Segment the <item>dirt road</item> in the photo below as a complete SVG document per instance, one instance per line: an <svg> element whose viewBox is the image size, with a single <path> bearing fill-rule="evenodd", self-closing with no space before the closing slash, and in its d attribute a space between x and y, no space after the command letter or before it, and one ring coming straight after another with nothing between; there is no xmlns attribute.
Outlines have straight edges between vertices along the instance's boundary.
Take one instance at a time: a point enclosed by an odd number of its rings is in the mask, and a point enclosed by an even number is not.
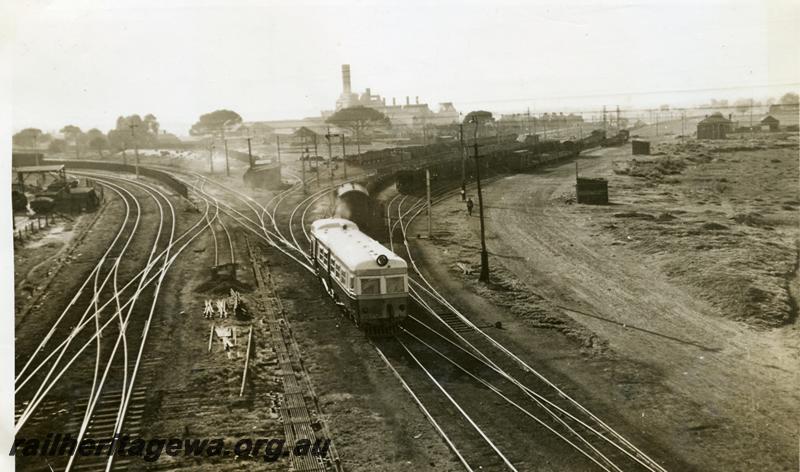
<svg viewBox="0 0 800 472"><path fill-rule="evenodd" d="M762 332L712 314L714 309L667 279L649 258L616 244L589 226L591 218L577 219L565 212L560 196L571 191L574 184L574 164L568 163L534 175L517 175L498 181L487 193L486 202L491 251L497 254L523 256L496 258L538 294L551 301L577 310L563 312L607 341L618 355L651 365L664 374L663 383L696 402L720 422L696 427L721 429L718 436L728 436L733 443L747 443L746 454L719 470L759 470L769 455L771 465L788 464L774 456L796 457L797 417L799 407L797 354L798 338L796 329ZM599 176L610 173L612 160L630 152L628 147L597 150L579 163L583 173Z"/></svg>
<svg viewBox="0 0 800 472"><path fill-rule="evenodd" d="M684 281L665 272L662 267L673 256L667 251L648 253L623 242L611 231L604 231L598 222L608 216L593 212L592 208L565 203L574 192L575 164L570 162L533 173L508 176L487 186L485 194L487 241L494 273L510 272L514 280L534 296L534 310L551 311L547 316L565 319L594 334L607 352L600 348L594 358L611 357L608 377L615 385L601 385L603 373L592 374L568 357L569 361L549 360L549 368L563 372L576 385L597 397L618 404L618 413L629 422L653 433L668 447L699 470L796 470L800 379L800 333L794 324L771 330L758 330L729 318ZM472 258L477 245L478 218L465 218L462 203L455 198L438 205L437 215L443 215L439 243L419 245L426 257L445 261L454 257ZM614 160L631 157L629 145L619 148L598 149L579 160L581 175L611 177ZM507 334L537 358L536 347L526 347L525 338L536 339L536 324L520 325L518 316L505 316L515 332ZM442 271L427 263L429 270L443 276Z"/></svg>

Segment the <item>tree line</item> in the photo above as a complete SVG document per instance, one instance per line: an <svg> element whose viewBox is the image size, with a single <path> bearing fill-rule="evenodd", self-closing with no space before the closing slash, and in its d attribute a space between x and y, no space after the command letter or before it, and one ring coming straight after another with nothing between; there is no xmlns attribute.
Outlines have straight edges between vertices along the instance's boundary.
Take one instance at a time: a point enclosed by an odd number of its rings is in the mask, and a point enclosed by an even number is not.
<svg viewBox="0 0 800 472"><path fill-rule="evenodd" d="M63 127L59 131L63 138L56 137L37 128L25 128L12 136L12 142L13 146L41 149L45 146L50 153L62 153L71 148L75 151L77 157L87 150L97 153L103 159L105 151L118 152L137 147L141 148L156 147L159 139L160 125L157 118L152 114L148 114L143 117L137 114L126 116L117 117L115 128L105 133L95 127L84 132L79 126L70 124Z"/></svg>

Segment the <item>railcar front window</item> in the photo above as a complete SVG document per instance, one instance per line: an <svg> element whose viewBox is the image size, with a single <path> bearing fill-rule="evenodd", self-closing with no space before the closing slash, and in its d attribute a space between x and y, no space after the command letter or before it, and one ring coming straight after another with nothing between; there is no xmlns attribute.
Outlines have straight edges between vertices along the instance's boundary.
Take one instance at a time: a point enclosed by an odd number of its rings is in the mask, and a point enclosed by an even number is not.
<svg viewBox="0 0 800 472"><path fill-rule="evenodd" d="M386 277L386 293L401 293L405 292L404 276L394 276L392 277Z"/></svg>
<svg viewBox="0 0 800 472"><path fill-rule="evenodd" d="M360 280L361 290L361 294L380 294L380 278L363 278Z"/></svg>

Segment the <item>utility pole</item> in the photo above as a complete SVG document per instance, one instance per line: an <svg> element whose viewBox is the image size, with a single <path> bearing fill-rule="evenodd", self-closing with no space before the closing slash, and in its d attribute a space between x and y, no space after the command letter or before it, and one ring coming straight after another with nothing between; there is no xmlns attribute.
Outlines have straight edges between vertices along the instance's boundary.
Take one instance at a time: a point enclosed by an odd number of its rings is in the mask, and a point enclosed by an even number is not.
<svg viewBox="0 0 800 472"><path fill-rule="evenodd" d="M475 124L474 141L474 154L478 197L480 226L481 252L481 270L479 280L488 284L489 280L488 252L486 248L485 237L484 217L481 182L480 177L480 171L477 134L479 125L477 117L472 116Z"/></svg>
<svg viewBox="0 0 800 472"><path fill-rule="evenodd" d="M526 134L529 135L531 134L530 123L530 107L528 107L526 113Z"/></svg>
<svg viewBox="0 0 800 472"><path fill-rule="evenodd" d="M130 127L134 143L135 151L135 170L136 178L139 179L139 163L138 144L135 137L135 129L139 125L132 123L128 126ZM76 142L76 149L77 147L77 140Z"/></svg>
<svg viewBox="0 0 800 472"><path fill-rule="evenodd" d="M226 176L230 178L230 171L229 164L228 151L227 140L224 136L224 134L223 133L223 138L225 154L226 172Z"/></svg>
<svg viewBox="0 0 800 472"><path fill-rule="evenodd" d="M345 137L344 133L340 133L342 148L342 154L343 174L343 178L347 180L347 175L346 154L346 150ZM360 149L358 152L359 156L360 154Z"/></svg>
<svg viewBox="0 0 800 472"><path fill-rule="evenodd" d="M34 132L33 133L33 144L35 160L35 165L38 166L40 165L39 158L39 156L37 144L37 137L38 133Z"/></svg>
<svg viewBox="0 0 800 472"><path fill-rule="evenodd" d="M280 143L280 135L276 135L277 147L277 160L279 164L281 162Z"/></svg>
<svg viewBox="0 0 800 472"><path fill-rule="evenodd" d="M320 178L319 173L319 161L318 148L317 135L318 134L314 133L314 140L313 140L315 152L314 159L315 169L317 182L317 186L318 188L320 184L319 179Z"/></svg>
<svg viewBox="0 0 800 472"><path fill-rule="evenodd" d="M618 105L616 107L616 125L618 130L621 129L620 120L620 109Z"/></svg>
<svg viewBox="0 0 800 472"><path fill-rule="evenodd" d="M430 170L426 168L426 184L427 202L428 224L428 238L431 239L433 238L432 231L432 219L431 198L430 175Z"/></svg>
<svg viewBox="0 0 800 472"><path fill-rule="evenodd" d="M251 169L254 165L254 164L251 147L251 138L247 136L248 150L249 162L249 166Z"/></svg>
<svg viewBox="0 0 800 472"><path fill-rule="evenodd" d="M305 194L307 193L306 180L305 163L308 158L309 154L309 150L307 146L305 148L304 154L302 151L301 154L301 165L302 173L303 193Z"/></svg>
<svg viewBox="0 0 800 472"><path fill-rule="evenodd" d="M659 134L659 112L657 109L655 113L656 115L656 135L658 138Z"/></svg>
<svg viewBox="0 0 800 472"><path fill-rule="evenodd" d="M461 163L462 185L462 189L464 189L466 184L466 151L464 143L464 136L463 123L459 123L459 129L460 133L459 134L461 153Z"/></svg>
<svg viewBox="0 0 800 472"><path fill-rule="evenodd" d="M604 104L603 108L602 113L603 111L603 129L605 133L607 130L607 116L606 107Z"/></svg>
<svg viewBox="0 0 800 472"><path fill-rule="evenodd" d="M685 114L685 110L683 110L681 114L682 129L681 136L681 141L685 143L685 137L686 133L685 126L685 118L686 118Z"/></svg>
<svg viewBox="0 0 800 472"><path fill-rule="evenodd" d="M330 134L330 129L328 126L327 131L325 136L327 141L329 157L330 186L331 204L330 206L331 210L332 214L334 210L334 181L333 168L332 153L332 149L331 136L335 136Z"/></svg>

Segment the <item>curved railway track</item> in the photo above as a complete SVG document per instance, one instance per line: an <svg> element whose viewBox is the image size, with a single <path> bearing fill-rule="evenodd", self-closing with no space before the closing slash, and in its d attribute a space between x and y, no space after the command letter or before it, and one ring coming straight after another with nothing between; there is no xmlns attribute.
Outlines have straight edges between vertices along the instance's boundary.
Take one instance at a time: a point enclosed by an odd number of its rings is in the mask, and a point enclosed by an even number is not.
<svg viewBox="0 0 800 472"><path fill-rule="evenodd" d="M477 326L438 291L419 269L409 246L406 234L408 226L425 210L425 201L418 200L404 209L407 198L397 196L387 206L388 212L396 202L397 218L393 224L400 229L403 249L413 271L410 290L412 296L433 323L420 316L411 316L412 324L403 330L403 337L416 343L457 369L472 377L513 407L558 438L601 470L615 471L628 470L665 471L662 466L635 446L619 432L607 424L513 352ZM445 346L449 347L471 363L477 363L495 375L494 385L487 379L470 372L462 362L446 354L421 338L423 334L428 334ZM450 198L458 191L440 189L436 194L435 201ZM521 404L531 402L542 416L538 416ZM515 400L505 393L517 390L520 400Z"/></svg>
<svg viewBox="0 0 800 472"><path fill-rule="evenodd" d="M494 409L482 412L466 411L438 377L435 368L423 358L433 357L461 372L486 391L498 397L506 412L515 412L530 420L532 428L537 428L574 452L580 467L608 471L641 470L666 472L659 463L639 449L620 432L603 421L544 375L505 346L471 322L467 316L437 290L418 268L407 238L408 228L425 209L425 201L399 194L387 203L387 222L390 227L390 247L400 243L410 265L410 294L419 307L419 312L411 316L400 334L392 341L431 382L417 389L428 390L433 385L458 412L460 416L495 454L504 468L515 470L514 458L505 453L515 447L490 438L491 431L479 425L478 417L492 416ZM280 251L313 274L307 249L308 237L306 217L329 190L321 190L305 197L285 212L288 216L284 227L280 221L280 207L303 185L299 182L288 189L278 193L264 205L251 197L196 173L197 182L191 186L216 210L270 246ZM471 471L479 461L459 450L451 437L454 432L446 430L426 406L422 397L400 373L386 353L386 347L373 343L375 349L465 468ZM434 202L453 196L459 190L441 187L434 190ZM205 184L210 184L225 195L233 197L236 205L224 201L206 190ZM302 229L302 239L296 227Z"/></svg>
<svg viewBox="0 0 800 472"><path fill-rule="evenodd" d="M176 235L176 218L170 197L157 187L143 181L87 172L79 175L89 176L115 194L126 209L119 229L100 259L51 328L28 356L16 376L17 409L15 429L18 435L34 435L43 428L53 432L59 423L67 431L78 431L77 438L107 439L137 430L143 409L149 369L159 361L147 355L146 345L160 291L168 270L182 252L211 225L209 201L200 218L180 235ZM55 458L45 464L25 463L26 468L50 470L110 470L127 462L111 457L83 457ZM156 213L157 220L151 234L141 233L146 213ZM140 265L135 254L129 254L132 245L139 245L139 252L147 251L146 261ZM95 356L89 356L93 345ZM61 419L54 423L53 415Z"/></svg>

